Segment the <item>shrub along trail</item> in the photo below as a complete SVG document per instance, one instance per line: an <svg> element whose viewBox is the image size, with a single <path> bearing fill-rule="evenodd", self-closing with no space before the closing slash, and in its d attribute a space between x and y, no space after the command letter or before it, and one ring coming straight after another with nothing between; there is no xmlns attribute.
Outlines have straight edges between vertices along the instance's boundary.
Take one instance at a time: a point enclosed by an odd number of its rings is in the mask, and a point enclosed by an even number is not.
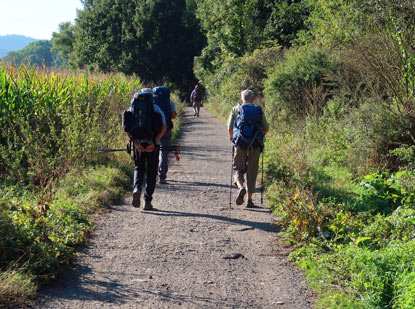
<svg viewBox="0 0 415 309"><path fill-rule="evenodd" d="M189 107L183 125L181 161L176 162L171 155L167 185L157 185L153 201L154 211L144 212L131 206L131 194L122 205L113 205L110 212L101 217L88 245L81 250L76 266L68 271L54 284L41 290L35 308L311 308L312 304L310 294L301 276L289 264L285 253L275 241L277 234L271 223L272 216L266 207L248 210L232 201L232 209L229 208L229 196L231 145L228 140L226 127L203 108L199 119L194 117ZM255 204L260 205L260 193L254 196ZM233 189L233 201L238 190Z"/></svg>

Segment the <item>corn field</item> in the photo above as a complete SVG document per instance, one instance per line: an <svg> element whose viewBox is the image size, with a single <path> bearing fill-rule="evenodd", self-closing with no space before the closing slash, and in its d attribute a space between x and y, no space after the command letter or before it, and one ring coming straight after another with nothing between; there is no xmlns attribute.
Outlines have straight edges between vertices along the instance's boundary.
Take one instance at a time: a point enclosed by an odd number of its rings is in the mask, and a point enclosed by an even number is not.
<svg viewBox="0 0 415 309"><path fill-rule="evenodd" d="M102 162L107 156L97 153L99 148L117 145L122 135L120 122L122 110L126 108L133 92L140 88L140 80L126 77L120 74L106 75L62 72L23 66L17 68L0 65L0 176L2 182L13 183L18 182L42 189L58 175L63 173L75 165L84 165Z"/></svg>

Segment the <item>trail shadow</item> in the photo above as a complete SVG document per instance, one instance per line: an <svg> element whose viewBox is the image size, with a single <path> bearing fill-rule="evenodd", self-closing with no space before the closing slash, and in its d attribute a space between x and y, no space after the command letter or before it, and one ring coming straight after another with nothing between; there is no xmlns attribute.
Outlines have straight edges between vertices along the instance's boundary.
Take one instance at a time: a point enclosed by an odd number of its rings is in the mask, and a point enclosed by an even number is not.
<svg viewBox="0 0 415 309"><path fill-rule="evenodd" d="M230 184L214 183L203 182L193 181L188 181L178 180L168 179L168 184L174 185L182 185L200 187L200 186L207 187L213 187L230 188ZM160 187L156 188L159 189L159 188Z"/></svg>
<svg viewBox="0 0 415 309"><path fill-rule="evenodd" d="M70 276L63 276L56 282L48 286L44 286L38 295L37 299L31 304L30 308L45 308L44 300L52 299L56 299L72 301L78 301L99 302L116 307L133 302L136 308L146 307L149 303L154 301L154 297L159 298L160 301L179 306L184 304L204 307L207 306L212 306L216 308L234 308L235 304L230 302L225 298L220 297L216 298L192 295L181 294L174 291L162 291L145 289L138 287L134 284L121 284L108 278L115 276L121 278L132 275L124 272L100 272L98 273L109 281L90 279L85 278L87 274L92 272L91 268L87 266L77 266ZM59 289L55 286L60 284Z"/></svg>
<svg viewBox="0 0 415 309"><path fill-rule="evenodd" d="M85 276L93 271L89 266L79 265L74 270L68 269L58 280L49 286L44 286L40 291L38 297L39 302L43 298L75 300L88 300L101 301L107 303L115 303L119 304L124 302L123 300L127 297L139 297L139 295L136 291L126 288L124 285L112 280L104 281L103 280L87 279ZM93 257L99 259L102 257Z"/></svg>
<svg viewBox="0 0 415 309"><path fill-rule="evenodd" d="M160 210L160 209L155 212L146 212L146 214L167 217L173 216L174 217L185 217L206 218L221 221L228 223L250 227L267 232L276 232L275 227L271 223L251 221L234 218L227 217L218 215L203 214L197 213L192 213L175 211L165 210Z"/></svg>

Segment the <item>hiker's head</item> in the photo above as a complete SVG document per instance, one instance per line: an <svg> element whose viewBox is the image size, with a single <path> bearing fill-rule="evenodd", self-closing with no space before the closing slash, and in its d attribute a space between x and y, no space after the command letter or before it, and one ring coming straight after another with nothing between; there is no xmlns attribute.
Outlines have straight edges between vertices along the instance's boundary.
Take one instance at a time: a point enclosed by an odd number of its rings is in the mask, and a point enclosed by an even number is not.
<svg viewBox="0 0 415 309"><path fill-rule="evenodd" d="M252 90L248 89L241 91L241 99L243 103L250 102L252 103L254 100L254 94Z"/></svg>
<svg viewBox="0 0 415 309"><path fill-rule="evenodd" d="M143 88L142 87L141 92L150 93L152 94L153 93L153 89L151 88Z"/></svg>

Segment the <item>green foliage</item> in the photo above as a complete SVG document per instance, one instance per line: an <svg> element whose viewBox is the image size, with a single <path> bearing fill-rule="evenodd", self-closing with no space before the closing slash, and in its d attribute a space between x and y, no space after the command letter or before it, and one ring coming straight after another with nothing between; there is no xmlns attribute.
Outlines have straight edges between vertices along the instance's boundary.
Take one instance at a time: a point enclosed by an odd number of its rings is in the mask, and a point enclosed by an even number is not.
<svg viewBox="0 0 415 309"><path fill-rule="evenodd" d="M376 149L376 160L384 161L375 163L392 166L397 163L387 158L390 151L403 145L409 145L413 144L414 119L412 111L414 107L413 95L414 91L414 29L413 1L385 1L381 0L365 1L353 1L332 0L328 1L314 1L314 10L310 21L313 25L311 28L319 43L336 50L342 58L348 68L338 79L347 92L342 94L352 99L354 104L360 104L369 101L372 109L380 112L373 119L377 123L370 123L367 127L374 130L372 136ZM372 105L383 105L381 107Z"/></svg>
<svg viewBox="0 0 415 309"><path fill-rule="evenodd" d="M194 16L195 1L191 0L170 1L162 0L141 1L140 3L119 0L111 2L101 0L86 3L83 10L78 11L78 17L75 26L75 40L73 44L73 64L78 67L96 68L105 72L119 71L128 74L137 74L144 80L159 83L169 81L181 89L187 89L189 83L194 85L194 79L192 75L193 57L199 53L204 43L204 37L199 31L198 23Z"/></svg>
<svg viewBox="0 0 415 309"><path fill-rule="evenodd" d="M207 38L207 45L203 50L200 56L195 58L195 74L209 90L215 89L209 83L208 79L214 78L224 70L232 59L236 61L240 57L250 54L256 50L279 45L288 46L299 30L305 27L303 23L309 13L305 1L292 1L270 0L264 1L228 0L220 2L209 0L199 2L197 9L197 16L201 23L202 28ZM291 18L293 14L296 18Z"/></svg>
<svg viewBox="0 0 415 309"><path fill-rule="evenodd" d="M52 41L51 39L52 45L51 52L57 53L58 57L55 61L54 66L63 67L68 67L70 62L71 64L72 62L73 45L75 40L75 27L69 22L64 22L59 25L59 32L53 32L52 35Z"/></svg>
<svg viewBox="0 0 415 309"><path fill-rule="evenodd" d="M411 293L411 275L414 271L412 256L414 254L415 246L413 241L406 243L395 242L386 248L379 250L372 250L352 245L338 247L333 254L321 254L318 256L314 255L314 259L309 259L304 256L302 263L302 267L307 268L313 273L317 272L319 277L326 285L330 284L334 284L340 287L343 286L344 290L338 288L338 293L351 292L349 302L356 303L365 308L388 308L395 307L399 308L399 302L403 303L402 296L398 297L398 303L395 303L395 293L398 289L410 297ZM412 299L408 299L408 303L414 302ZM320 276L325 274L324 279ZM329 307L334 305L332 302ZM332 300L337 299L334 296Z"/></svg>
<svg viewBox="0 0 415 309"><path fill-rule="evenodd" d="M51 52L52 45L50 41L44 40L40 40L38 41L34 41L24 48L18 51L8 53L8 55L3 58L3 63L10 63L18 66L21 64L30 64L34 66L45 66L50 67L60 59L57 54Z"/></svg>
<svg viewBox="0 0 415 309"><path fill-rule="evenodd" d="M265 27L264 34L264 38L278 42L281 46L288 47L295 41L299 32L303 31L307 28L306 21L312 11L308 1L298 0L296 1L277 1L279 4L271 5L272 11Z"/></svg>
<svg viewBox="0 0 415 309"><path fill-rule="evenodd" d="M395 158L397 159L399 164L402 165L410 170L414 170L415 168L415 145L410 145L402 144L401 147L393 149L389 154L390 156Z"/></svg>
<svg viewBox="0 0 415 309"><path fill-rule="evenodd" d="M394 283L394 288L397 293L394 302L394 308L413 308L415 305L415 273L412 267L408 269L404 269L404 270L400 275L398 280Z"/></svg>
<svg viewBox="0 0 415 309"><path fill-rule="evenodd" d="M381 173L376 173L365 176L360 185L361 189L361 193L358 205L362 205L366 210L375 213L389 214L400 205L401 205L404 198L409 199L410 197L405 197L405 191L400 186L398 179L405 173L398 173L390 176L385 172ZM358 209L361 211L364 209Z"/></svg>
<svg viewBox="0 0 415 309"><path fill-rule="evenodd" d="M200 75L196 76L205 82L203 82L207 87L209 96L215 110L223 117L227 117L230 110L236 103L240 102L240 91L248 88L253 90L257 97L256 103L263 104L261 96L264 88L262 81L266 76L267 69L273 66L277 60L281 57L281 52L279 46L274 46L255 50L252 55L248 55L244 57L237 58L229 57L225 60L220 68L214 75L206 71L199 71Z"/></svg>
<svg viewBox="0 0 415 309"><path fill-rule="evenodd" d="M266 88L267 100L271 103L268 107L273 113L278 112L285 112L298 117L303 117L310 113L317 115L321 113L334 86L332 81L329 81L327 77L330 72L335 72L340 63L321 50L308 46L303 48L293 49L287 52L284 59L275 65L266 82Z"/></svg>

